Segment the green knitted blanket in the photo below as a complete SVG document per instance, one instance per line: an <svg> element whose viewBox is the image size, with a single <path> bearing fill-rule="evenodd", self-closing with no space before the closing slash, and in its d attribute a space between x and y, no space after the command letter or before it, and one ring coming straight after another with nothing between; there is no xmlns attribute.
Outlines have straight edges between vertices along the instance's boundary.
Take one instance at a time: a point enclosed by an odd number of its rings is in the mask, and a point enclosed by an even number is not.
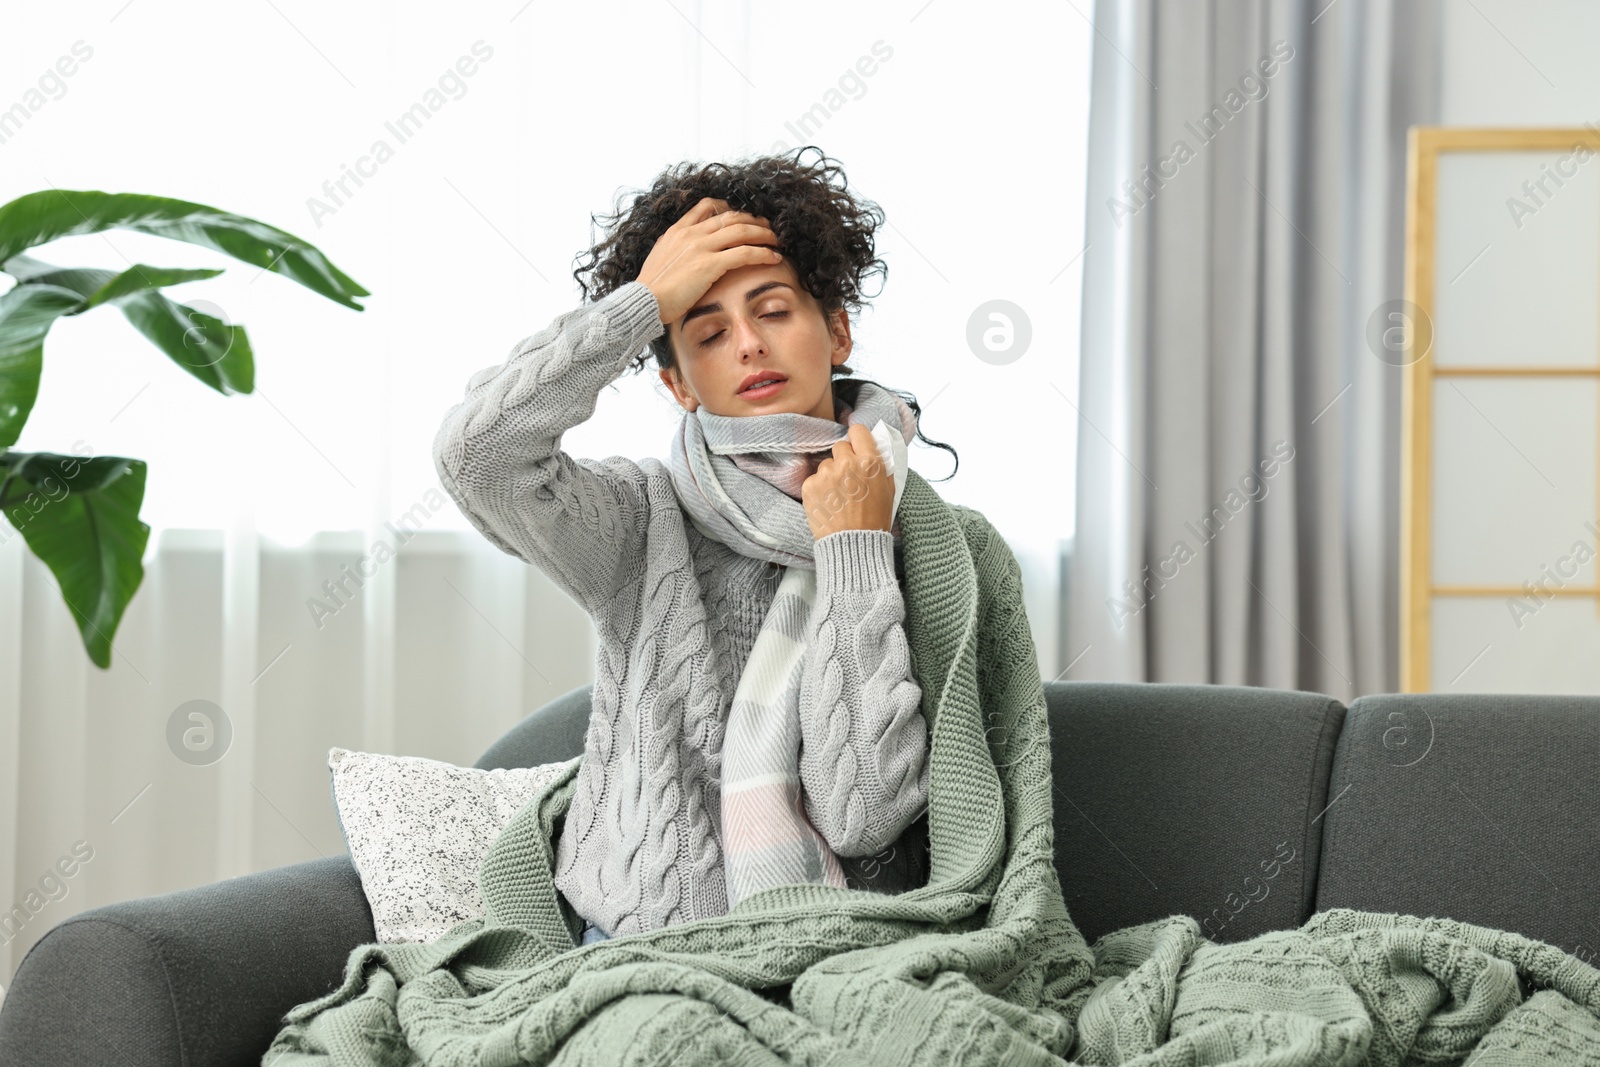
<svg viewBox="0 0 1600 1067"><path fill-rule="evenodd" d="M479 871L486 912L430 944L361 945L351 953L340 988L292 1010L262 1061L264 1067L541 1064L762 1065L1060 1064L1307 1065L1600 1063L1600 971L1546 943L1453 921L1340 910L1320 913L1303 927L1225 946L1210 943L1193 917L1176 916L1112 932L1088 947L1068 916L1053 864L1052 788L1045 700L1014 555L981 513L945 502L912 471L901 504L907 587L907 632L930 732L929 884L897 896L814 885L773 887L745 899L727 914L575 948L580 923L552 886L553 841L574 789L571 772L528 803L497 838Z"/></svg>

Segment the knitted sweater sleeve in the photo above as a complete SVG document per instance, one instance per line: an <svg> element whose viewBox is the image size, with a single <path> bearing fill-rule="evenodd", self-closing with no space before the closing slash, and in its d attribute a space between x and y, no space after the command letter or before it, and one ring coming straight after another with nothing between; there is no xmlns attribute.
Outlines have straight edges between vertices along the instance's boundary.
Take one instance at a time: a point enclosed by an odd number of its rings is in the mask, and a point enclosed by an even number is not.
<svg viewBox="0 0 1600 1067"><path fill-rule="evenodd" d="M799 697L801 728L800 770L807 815L837 856L865 856L877 853L894 841L920 814L928 800L928 729L920 707L923 692L912 676L909 648L904 628L905 602L895 571L892 533L878 530L840 530L815 541L816 599L810 615Z"/></svg>
<svg viewBox="0 0 1600 1067"><path fill-rule="evenodd" d="M495 546L538 567L595 617L622 586L630 564L641 560L649 516L644 473L635 461L616 455L603 460L575 459L559 448L562 433L593 416L599 390L618 377L641 347L664 330L654 293L642 283L631 281L599 301L561 314L547 327L517 343L504 363L479 370L468 381L464 400L449 410L434 439L435 466L442 484L472 524Z"/></svg>

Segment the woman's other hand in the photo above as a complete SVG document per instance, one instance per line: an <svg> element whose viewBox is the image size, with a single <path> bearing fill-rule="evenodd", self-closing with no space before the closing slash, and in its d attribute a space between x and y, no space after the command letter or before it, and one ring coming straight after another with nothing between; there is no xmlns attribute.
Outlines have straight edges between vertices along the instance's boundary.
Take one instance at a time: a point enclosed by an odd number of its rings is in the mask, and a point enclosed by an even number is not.
<svg viewBox="0 0 1600 1067"><path fill-rule="evenodd" d="M747 212L731 210L727 200L705 197L688 210L657 239L635 279L648 287L656 297L661 323L668 325L682 318L725 272L753 264L771 264L781 261L782 256L776 249L777 237L767 220Z"/></svg>
<svg viewBox="0 0 1600 1067"><path fill-rule="evenodd" d="M823 459L815 471L802 485L802 500L814 538L819 540L830 533L850 529L890 531L892 522L895 485L870 430L857 422L848 426L846 438L834 444L832 456Z"/></svg>

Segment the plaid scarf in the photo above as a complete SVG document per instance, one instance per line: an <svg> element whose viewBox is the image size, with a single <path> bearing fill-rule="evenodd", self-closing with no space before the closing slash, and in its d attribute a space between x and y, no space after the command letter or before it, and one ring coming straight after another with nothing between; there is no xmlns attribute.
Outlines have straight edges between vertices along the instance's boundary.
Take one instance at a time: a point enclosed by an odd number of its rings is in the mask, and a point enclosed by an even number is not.
<svg viewBox="0 0 1600 1067"><path fill-rule="evenodd" d="M846 887L840 862L805 814L798 766L800 745L799 689L810 612L816 597L814 540L801 498L801 485L812 472L805 453L829 452L855 422L869 427L895 482L893 512L897 511L906 476L906 441L916 434L915 414L898 394L864 381L853 408L834 395L838 421L791 413L720 417L701 408L685 414L672 446L670 468L679 502L702 534L726 543L740 554L783 565L786 569L756 638L733 697L721 751L720 824L729 908L767 886L809 883ZM897 519L890 532L899 537Z"/></svg>

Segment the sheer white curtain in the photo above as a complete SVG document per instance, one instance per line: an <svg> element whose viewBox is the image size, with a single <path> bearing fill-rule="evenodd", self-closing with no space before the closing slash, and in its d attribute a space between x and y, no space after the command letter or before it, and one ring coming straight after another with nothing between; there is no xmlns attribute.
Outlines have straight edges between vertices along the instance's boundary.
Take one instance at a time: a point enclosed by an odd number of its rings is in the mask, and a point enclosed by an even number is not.
<svg viewBox="0 0 1600 1067"><path fill-rule="evenodd" d="M130 263L228 268L222 277L172 291L248 327L258 363L255 394L222 398L178 369L107 308L60 322L48 337L40 398L18 449L132 456L148 461L146 576L119 629L111 669L93 668L50 574L0 519L0 910L22 905L28 919L0 937L0 978L50 926L90 906L194 885L344 850L327 786L326 751L332 744L468 763L524 714L591 677L592 631L585 615L536 570L488 546L437 488L431 438L468 378L579 301L572 256L591 243L589 217L680 159L718 160L818 143L888 216L878 239L889 281L855 326L858 373L913 392L923 404L925 433L960 450L957 478L947 453L915 446L911 463L949 499L984 510L1020 554L1045 677L1061 673L1059 551L1072 530L1078 308L1090 25L1072 6L915 0L864 7L831 0L793 9L736 1L318 5L302 0L219 6L174 0L110 0L91 8L38 5L8 13L0 55L20 117L0 146L0 202L49 186L178 196L261 219L310 240L373 294L356 314L279 277L200 249L120 232L61 240L34 252L53 264L126 268ZM662 455L679 412L653 375L622 378L563 444L574 455ZM167 739L172 714L192 699L220 705L232 731L223 756L203 765L180 761ZM979 356L968 339L986 331L1029 340L1025 353ZM93 53L66 79L43 78L80 41ZM80 840L94 853L66 879L50 873ZM1022 310L1001 320L974 313L997 299Z"/></svg>

